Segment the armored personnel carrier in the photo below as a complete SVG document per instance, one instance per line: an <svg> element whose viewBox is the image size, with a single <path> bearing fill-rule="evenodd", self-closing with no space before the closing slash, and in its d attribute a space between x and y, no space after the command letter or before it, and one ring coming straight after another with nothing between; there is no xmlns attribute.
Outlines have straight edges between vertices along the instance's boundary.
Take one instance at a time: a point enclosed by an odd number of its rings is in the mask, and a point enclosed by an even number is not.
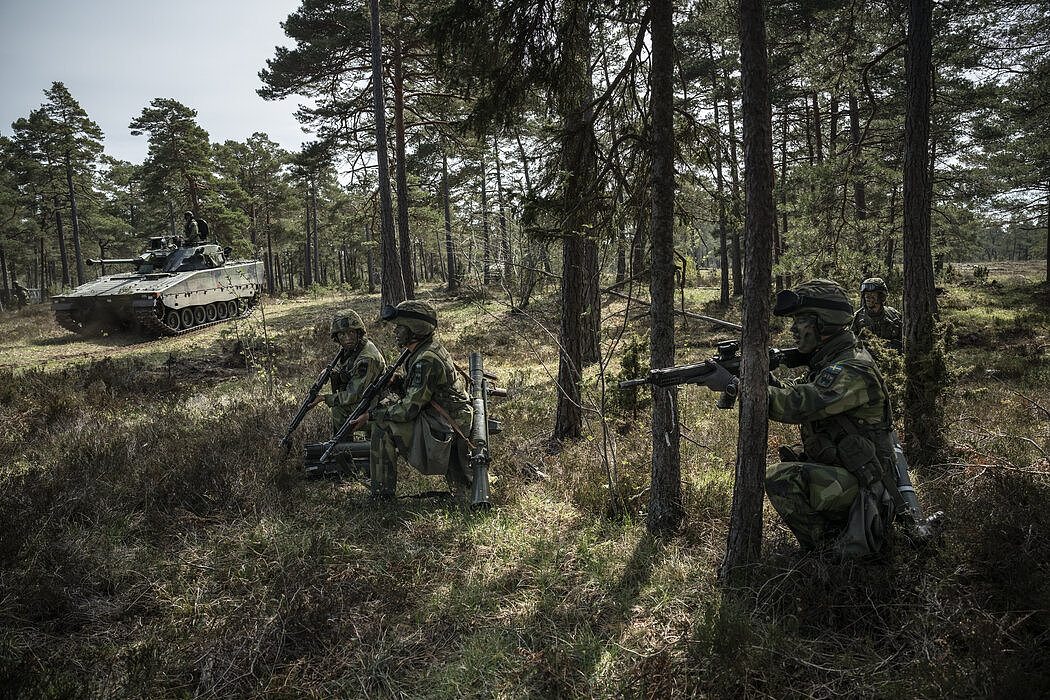
<svg viewBox="0 0 1050 700"><path fill-rule="evenodd" d="M262 283L263 264L256 260L234 261L228 260L231 249L207 242L185 244L177 237L151 237L148 249L136 258L89 260L89 264L135 265L134 272L104 276L95 281L84 284L65 294L52 296L52 306L57 323L64 328L82 334L118 330L131 330L154 335L176 335L245 315L251 311L257 299Z"/></svg>

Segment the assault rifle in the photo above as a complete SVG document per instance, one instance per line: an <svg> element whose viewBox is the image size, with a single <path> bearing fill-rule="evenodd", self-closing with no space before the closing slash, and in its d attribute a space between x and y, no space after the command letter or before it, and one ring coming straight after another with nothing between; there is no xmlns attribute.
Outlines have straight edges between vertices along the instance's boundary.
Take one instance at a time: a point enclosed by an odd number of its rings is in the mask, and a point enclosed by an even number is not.
<svg viewBox="0 0 1050 700"><path fill-rule="evenodd" d="M618 386L623 389L649 384L665 388L686 384L703 384L706 378L714 372L713 364L718 364L735 376L739 376L741 359L739 353L740 341L730 340L717 343L715 356L703 362L693 364L654 369L645 377L620 382ZM769 352L769 369L773 370L780 366L797 367L807 363L808 357L796 348L781 349L771 348ZM722 393L717 404L719 408L728 409L733 407L737 394L729 391Z"/></svg>
<svg viewBox="0 0 1050 700"><path fill-rule="evenodd" d="M361 400L343 424L330 440L324 443L325 449L319 460L322 463L327 462L336 446L344 438L351 428L370 408L373 402L380 397L381 392L389 385L396 371L406 360L412 351L406 348L392 365L387 368L385 372L368 385L362 394Z"/></svg>
<svg viewBox="0 0 1050 700"><path fill-rule="evenodd" d="M345 356L346 351L342 348L333 358L327 366L320 374L309 390L305 399L299 408L280 443L286 455L291 446L291 436L311 409L316 398L338 364Z"/></svg>
<svg viewBox="0 0 1050 700"><path fill-rule="evenodd" d="M488 399L490 395L507 396L507 391L489 385L488 380L495 377L484 372L482 353L474 352L469 355L469 376L471 387L473 418L469 438L469 459L473 474L472 507L480 509L490 508L489 495L489 479L488 470L491 460L488 443L490 435L501 432L501 423L488 417Z"/></svg>

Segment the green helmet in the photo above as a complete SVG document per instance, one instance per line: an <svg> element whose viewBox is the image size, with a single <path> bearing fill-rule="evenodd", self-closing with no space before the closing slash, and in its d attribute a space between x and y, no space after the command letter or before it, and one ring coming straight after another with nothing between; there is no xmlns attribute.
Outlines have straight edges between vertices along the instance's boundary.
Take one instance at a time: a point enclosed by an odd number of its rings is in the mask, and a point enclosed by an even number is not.
<svg viewBox="0 0 1050 700"><path fill-rule="evenodd" d="M364 334L366 331L364 324L358 313L352 310L345 310L337 313L333 318L331 326L331 337L334 339L338 333L349 330L356 330Z"/></svg>
<svg viewBox="0 0 1050 700"><path fill-rule="evenodd" d="M888 288L883 279L878 277L872 277L866 279L861 283L860 290L862 294L866 292L880 292L885 296L888 292Z"/></svg>
<svg viewBox="0 0 1050 700"><path fill-rule="evenodd" d="M419 300L407 300L400 303L395 307L387 305L382 309L381 316L382 320L404 326L410 330L416 337L424 337L432 334L436 328L438 323L436 310L430 303Z"/></svg>
<svg viewBox="0 0 1050 700"><path fill-rule="evenodd" d="M869 292L875 292L877 298L881 304L886 302L886 296L889 292L889 288L886 287L886 282L883 281L882 277L869 277L860 283L860 290L861 298L862 302L865 294Z"/></svg>
<svg viewBox="0 0 1050 700"><path fill-rule="evenodd" d="M777 295L773 314L779 316L791 316L801 313L810 313L815 315L827 326L845 326L853 321L853 307L843 289L834 281L823 279L814 279L800 285L796 289L781 291Z"/></svg>

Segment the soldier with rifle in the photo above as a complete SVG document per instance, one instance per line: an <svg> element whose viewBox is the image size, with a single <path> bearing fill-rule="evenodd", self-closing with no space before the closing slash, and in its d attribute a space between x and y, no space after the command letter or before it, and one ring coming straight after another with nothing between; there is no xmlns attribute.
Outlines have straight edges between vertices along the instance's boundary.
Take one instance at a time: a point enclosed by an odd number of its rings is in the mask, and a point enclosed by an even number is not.
<svg viewBox="0 0 1050 700"><path fill-rule="evenodd" d="M418 300L408 300L394 307L386 306L382 313L383 320L394 325L394 336L397 344L407 352L404 362L406 369L402 398L388 405L372 408L356 417L349 429L354 431L371 421L371 443L369 457L371 476L371 495L374 500L390 500L395 497L398 454L423 474L444 475L452 491L462 498L468 494L472 481L467 435L472 425L472 400L465 390L465 383L448 352L434 336L439 320L432 304Z"/></svg>
<svg viewBox="0 0 1050 700"><path fill-rule="evenodd" d="M929 523L920 520L916 501L909 503L902 493L896 466L890 397L874 359L848 328L853 319L853 309L843 290L833 281L817 279L778 294L773 314L792 318L791 331L801 353L808 356L808 374L797 380L773 380L769 389L769 413L772 420L799 425L803 444L780 447L780 462L768 468L765 493L805 550L826 546L847 559L879 553L894 517L898 518L909 536L922 540L933 534ZM738 381L728 370L716 368L704 383L714 391L731 391Z"/></svg>
<svg viewBox="0 0 1050 700"><path fill-rule="evenodd" d="M384 369L385 361L381 352L367 337L367 332L359 315L351 309L336 314L332 320L331 333L332 340L340 345L340 350L317 378L290 424L281 442L286 455L292 444L291 436L310 410L322 402L331 407L332 429L333 435L337 434L343 425L347 422ZM341 474L352 470L354 463L353 454L341 453L335 456L337 466L322 469L319 464L307 469L307 475L311 477L330 474ZM332 393L322 393L323 386L330 381ZM308 454L320 447L307 445ZM347 440L352 439L352 435L347 434Z"/></svg>
<svg viewBox="0 0 1050 700"><path fill-rule="evenodd" d="M332 430L333 434L342 426L360 401L364 391L382 372L386 365L384 356L374 343L367 337L367 332L361 317L354 310L347 310L334 315L331 326L331 339L342 347L331 373L331 393L319 394L312 400L311 407L324 403L331 408Z"/></svg>
<svg viewBox="0 0 1050 700"><path fill-rule="evenodd" d="M793 318L791 329L798 348L770 351L770 367L807 365L808 375L795 381L770 377L769 410L770 419L800 426L802 445L780 447L780 462L767 469L766 490L768 498L805 550L826 546L847 559L880 552L889 526L896 516L912 541L924 541L933 535L940 512L923 521L903 456L894 438L889 396L876 362L848 328L854 312L843 290L834 282L817 279L778 294L774 314ZM737 393L739 361L734 344L723 344L716 358L696 365L653 370L647 378L624 383L630 385L641 381L662 386L693 382L722 393L719 407L730 408Z"/></svg>

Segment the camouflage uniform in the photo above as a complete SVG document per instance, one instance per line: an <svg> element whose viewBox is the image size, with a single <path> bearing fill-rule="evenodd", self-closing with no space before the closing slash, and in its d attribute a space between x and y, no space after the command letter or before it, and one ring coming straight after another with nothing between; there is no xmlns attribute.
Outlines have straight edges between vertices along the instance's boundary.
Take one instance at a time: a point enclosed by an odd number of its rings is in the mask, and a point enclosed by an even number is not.
<svg viewBox="0 0 1050 700"><path fill-rule="evenodd" d="M415 310L433 317L434 324L401 317L392 317L391 322L410 327L418 344L406 360L405 394L399 400L370 412L372 424L370 458L372 495L378 498L391 498L395 493L397 476L396 467L398 453L423 474L446 476L446 480L454 487L463 487L470 484L465 441L459 436L470 431L472 416L471 400L465 389L465 382L456 369L449 353L433 336L437 316L430 305L420 301L408 301L398 305L397 311Z"/></svg>
<svg viewBox="0 0 1050 700"><path fill-rule="evenodd" d="M776 380L769 390L770 420L800 425L802 445L781 448L781 462L769 467L766 477L766 490L769 500L805 549L811 549L830 542L844 557L856 557L878 552L893 512L893 503L881 480L885 474L894 474L889 397L875 361L852 332L844 328L851 314L841 310L820 312L835 318L829 334L810 356L808 375L796 381ZM828 295L829 282L816 280L798 289L829 296L848 305L844 293ZM812 312L807 308L800 308L797 313Z"/></svg>
<svg viewBox="0 0 1050 700"><path fill-rule="evenodd" d="M862 282L861 288L862 300L861 307L856 313L852 322L851 331L859 336L864 329L868 329L870 333L886 341L889 346L899 351L903 349L902 340L903 331L902 316L895 308L884 305L888 289L882 278L868 278ZM872 291L878 294L882 304L881 312L876 313L867 307L863 300L863 293Z"/></svg>
<svg viewBox="0 0 1050 700"><path fill-rule="evenodd" d="M364 391L382 372L385 366L385 359L381 352L371 340L363 337L360 343L353 349L345 353L333 370L331 377L332 393L323 396L325 404L331 408L333 434L342 426L361 400Z"/></svg>
<svg viewBox="0 0 1050 700"><path fill-rule="evenodd" d="M841 536L839 544L845 555L862 555L878 551L891 504L880 481L866 485L864 497L858 504L857 522L853 522L851 510L861 490L857 476L844 466L840 446L845 439L860 436L872 443L879 468L888 469L894 457L887 395L877 366L869 353L850 331L841 331L811 357L808 376L795 382L780 381L769 389L770 420L799 425L803 444L782 450L781 457L790 459L772 466L767 472L766 489L770 501L804 547L812 549L825 540Z"/></svg>
<svg viewBox="0 0 1050 700"><path fill-rule="evenodd" d="M192 212L188 211L184 214L185 219L183 239L186 245L196 243L199 236L199 229Z"/></svg>

